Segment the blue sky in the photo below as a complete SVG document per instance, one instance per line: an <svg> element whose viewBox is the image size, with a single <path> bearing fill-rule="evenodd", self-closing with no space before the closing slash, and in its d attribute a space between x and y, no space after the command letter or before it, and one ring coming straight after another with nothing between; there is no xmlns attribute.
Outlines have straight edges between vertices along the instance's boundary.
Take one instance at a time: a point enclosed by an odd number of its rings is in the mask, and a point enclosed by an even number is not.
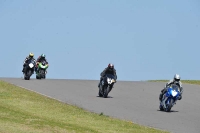
<svg viewBox="0 0 200 133"><path fill-rule="evenodd" d="M50 65L48 72L47 78L82 79L95 79L99 80L99 74L110 62L114 64L118 75L118 80L138 80L161 79L171 79L176 72L184 79L200 79L200 0L169 0L165 1L157 0L152 1L146 0L52 0L40 0L36 1L18 0L0 0L0 44L1 48L0 53L0 77L22 77L22 64L24 59L30 52L34 53L36 59L40 54L45 53Z"/></svg>

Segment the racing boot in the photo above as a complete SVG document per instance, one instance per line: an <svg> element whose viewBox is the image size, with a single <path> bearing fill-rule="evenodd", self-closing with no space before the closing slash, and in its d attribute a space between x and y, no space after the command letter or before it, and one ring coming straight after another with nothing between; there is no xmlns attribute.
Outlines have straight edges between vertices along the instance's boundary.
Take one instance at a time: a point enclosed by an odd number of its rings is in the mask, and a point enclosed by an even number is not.
<svg viewBox="0 0 200 133"><path fill-rule="evenodd" d="M101 77L99 82L98 87L100 87L100 84L102 80L102 77Z"/></svg>
<svg viewBox="0 0 200 133"><path fill-rule="evenodd" d="M25 67L23 67L22 72L25 73Z"/></svg>
<svg viewBox="0 0 200 133"><path fill-rule="evenodd" d="M35 67L35 73L37 73L37 67Z"/></svg>
<svg viewBox="0 0 200 133"><path fill-rule="evenodd" d="M159 101L161 102L163 95L162 91L159 96Z"/></svg>
<svg viewBox="0 0 200 133"><path fill-rule="evenodd" d="M98 87L100 87L100 83L99 81Z"/></svg>
<svg viewBox="0 0 200 133"><path fill-rule="evenodd" d="M161 101L163 96L166 91L166 88L163 89L163 91L162 89L159 97L160 102Z"/></svg>

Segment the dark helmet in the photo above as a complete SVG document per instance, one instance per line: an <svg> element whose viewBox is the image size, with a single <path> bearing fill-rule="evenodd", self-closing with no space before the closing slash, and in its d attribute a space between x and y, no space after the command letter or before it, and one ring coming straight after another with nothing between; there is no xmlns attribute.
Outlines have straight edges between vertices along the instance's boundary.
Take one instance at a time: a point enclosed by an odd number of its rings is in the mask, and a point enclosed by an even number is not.
<svg viewBox="0 0 200 133"><path fill-rule="evenodd" d="M114 65L110 63L108 65L109 70L110 69L114 69Z"/></svg>
<svg viewBox="0 0 200 133"><path fill-rule="evenodd" d="M45 59L46 55L45 54L41 54L41 58L44 59Z"/></svg>

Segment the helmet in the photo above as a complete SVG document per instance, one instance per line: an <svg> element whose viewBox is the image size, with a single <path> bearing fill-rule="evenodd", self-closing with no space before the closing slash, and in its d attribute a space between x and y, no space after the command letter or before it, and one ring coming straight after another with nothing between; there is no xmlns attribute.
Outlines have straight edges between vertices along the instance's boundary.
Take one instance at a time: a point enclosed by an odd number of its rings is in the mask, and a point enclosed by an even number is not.
<svg viewBox="0 0 200 133"><path fill-rule="evenodd" d="M34 57L34 54L33 53L29 53L29 57L32 58Z"/></svg>
<svg viewBox="0 0 200 133"><path fill-rule="evenodd" d="M114 67L114 65L110 63L109 62L108 67L109 69L113 69Z"/></svg>
<svg viewBox="0 0 200 133"><path fill-rule="evenodd" d="M47 56L45 54L41 54L41 58L45 58Z"/></svg>
<svg viewBox="0 0 200 133"><path fill-rule="evenodd" d="M176 74L174 76L174 81L180 81L181 78L180 75Z"/></svg>

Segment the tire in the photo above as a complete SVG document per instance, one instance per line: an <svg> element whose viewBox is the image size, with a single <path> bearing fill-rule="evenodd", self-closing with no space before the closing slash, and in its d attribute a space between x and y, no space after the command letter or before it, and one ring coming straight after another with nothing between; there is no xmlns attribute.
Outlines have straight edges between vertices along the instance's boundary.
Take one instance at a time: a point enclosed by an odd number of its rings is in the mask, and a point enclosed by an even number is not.
<svg viewBox="0 0 200 133"><path fill-rule="evenodd" d="M104 88L104 93L103 97L106 98L107 98L109 90L109 86Z"/></svg>
<svg viewBox="0 0 200 133"><path fill-rule="evenodd" d="M40 79L44 78L43 79L46 77L45 76L44 71L42 68L39 72L40 74Z"/></svg>
<svg viewBox="0 0 200 133"><path fill-rule="evenodd" d="M29 70L27 76L27 80L30 80L30 78L32 74L31 70Z"/></svg>
<svg viewBox="0 0 200 133"><path fill-rule="evenodd" d="M42 78L41 74L41 70L38 70L38 79L41 79Z"/></svg>
<svg viewBox="0 0 200 133"><path fill-rule="evenodd" d="M166 107L166 112L170 112L172 107L172 105L174 101L172 98L171 100L167 108Z"/></svg>
<svg viewBox="0 0 200 133"><path fill-rule="evenodd" d="M41 75L37 77L39 78L37 79L41 79Z"/></svg>
<svg viewBox="0 0 200 133"><path fill-rule="evenodd" d="M108 95L109 94L113 87L114 86L107 86L109 87L108 91Z"/></svg>

